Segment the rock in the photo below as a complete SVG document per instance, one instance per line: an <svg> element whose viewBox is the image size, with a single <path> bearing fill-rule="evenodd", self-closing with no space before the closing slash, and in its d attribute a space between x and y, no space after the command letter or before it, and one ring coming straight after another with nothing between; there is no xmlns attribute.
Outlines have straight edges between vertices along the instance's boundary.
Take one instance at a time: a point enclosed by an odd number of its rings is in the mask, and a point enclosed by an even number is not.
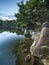
<svg viewBox="0 0 49 65"><path fill-rule="evenodd" d="M35 40L31 46L30 49L31 55L34 55L34 49L37 43L39 38L35 39Z"/></svg>
<svg viewBox="0 0 49 65"><path fill-rule="evenodd" d="M28 52L28 49L24 49L23 52L26 53Z"/></svg>
<svg viewBox="0 0 49 65"><path fill-rule="evenodd" d="M29 53L25 58L26 63L27 62L30 62L31 61L31 57Z"/></svg>
<svg viewBox="0 0 49 65"><path fill-rule="evenodd" d="M49 22L46 22L42 24L42 28L47 27L45 28L49 28Z"/></svg>
<svg viewBox="0 0 49 65"><path fill-rule="evenodd" d="M29 53L25 58L26 63L27 62L30 62L32 59L32 65L44 65L42 61L41 62L41 58L40 60L39 58L35 56L31 56Z"/></svg>
<svg viewBox="0 0 49 65"><path fill-rule="evenodd" d="M26 47L24 43L23 45L22 43L21 48L25 48Z"/></svg>
<svg viewBox="0 0 49 65"><path fill-rule="evenodd" d="M26 38L26 41L30 40L30 38Z"/></svg>
<svg viewBox="0 0 49 65"><path fill-rule="evenodd" d="M20 41L20 44L25 44L26 43L25 39L24 41Z"/></svg>
<svg viewBox="0 0 49 65"><path fill-rule="evenodd" d="M28 37L31 38L31 36L32 36L28 30L27 31L25 34L25 37L28 38Z"/></svg>
<svg viewBox="0 0 49 65"><path fill-rule="evenodd" d="M34 61L33 65L44 65L40 58L39 58L35 56L34 57Z"/></svg>
<svg viewBox="0 0 49 65"><path fill-rule="evenodd" d="M39 38L35 40L33 44L31 45L30 50L31 54L35 56L40 57L42 59L43 58L47 58L45 57L49 56L49 22L47 22L43 24L42 27L42 28Z"/></svg>

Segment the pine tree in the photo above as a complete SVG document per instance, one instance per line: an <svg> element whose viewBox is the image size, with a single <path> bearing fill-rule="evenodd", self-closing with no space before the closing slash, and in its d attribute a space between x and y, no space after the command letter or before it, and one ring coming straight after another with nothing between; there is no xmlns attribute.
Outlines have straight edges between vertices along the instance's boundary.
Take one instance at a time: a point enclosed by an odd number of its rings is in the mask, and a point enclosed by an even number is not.
<svg viewBox="0 0 49 65"><path fill-rule="evenodd" d="M25 3L27 4L22 3L24 2L22 0L21 3L18 3L19 11L17 14L14 15L17 17L17 23L18 27L23 28L24 27L30 29L35 29L36 25L37 27L36 22L38 23L38 22L42 24L43 22L48 21L49 21L49 8L47 7L49 7L48 3L49 1L47 0L30 0Z"/></svg>

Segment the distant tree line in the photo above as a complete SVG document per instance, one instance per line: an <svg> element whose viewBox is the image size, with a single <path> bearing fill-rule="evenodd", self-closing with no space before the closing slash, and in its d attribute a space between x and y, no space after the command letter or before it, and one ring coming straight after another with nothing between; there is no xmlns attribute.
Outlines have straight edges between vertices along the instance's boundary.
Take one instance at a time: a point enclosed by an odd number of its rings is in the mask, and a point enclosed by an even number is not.
<svg viewBox="0 0 49 65"><path fill-rule="evenodd" d="M16 20L9 20L11 21L7 20L6 21L0 20L0 29L6 29L4 30L8 29L12 29L21 30L19 32L25 29L28 30L33 30L37 28L41 27L41 24L46 21L49 21L49 0L26 0L26 3L24 5L24 0L23 0L19 3L17 3L17 4L19 8L19 9L18 13L15 13ZM40 25L39 26L39 24L40 24Z"/></svg>
<svg viewBox="0 0 49 65"><path fill-rule="evenodd" d="M16 29L16 21L14 20L8 20L4 21L0 19L0 31L1 29L5 30Z"/></svg>

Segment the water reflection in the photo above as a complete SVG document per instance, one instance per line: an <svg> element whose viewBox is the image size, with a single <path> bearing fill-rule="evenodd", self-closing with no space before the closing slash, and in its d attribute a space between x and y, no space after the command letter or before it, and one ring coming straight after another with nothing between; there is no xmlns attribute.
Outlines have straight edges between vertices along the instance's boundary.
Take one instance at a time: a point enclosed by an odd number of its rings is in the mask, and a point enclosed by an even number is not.
<svg viewBox="0 0 49 65"><path fill-rule="evenodd" d="M8 32L4 31L6 32L0 33L0 65L15 65L16 58L14 54L13 56L13 51L12 50L15 44L14 41L18 41L20 38L24 38L24 36L20 35L15 34L17 33L12 33Z"/></svg>

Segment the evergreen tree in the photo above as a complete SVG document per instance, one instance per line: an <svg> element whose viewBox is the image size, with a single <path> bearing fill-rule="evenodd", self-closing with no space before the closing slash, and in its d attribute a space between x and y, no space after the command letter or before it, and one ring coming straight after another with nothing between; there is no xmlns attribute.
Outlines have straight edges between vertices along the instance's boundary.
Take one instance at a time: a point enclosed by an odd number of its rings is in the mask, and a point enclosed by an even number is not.
<svg viewBox="0 0 49 65"><path fill-rule="evenodd" d="M19 12L16 14L15 15L17 19L17 26L22 29L23 28L27 28L28 31L29 29L33 30L38 27L37 23L40 23L41 24L46 21L49 21L49 6L48 2L49 2L48 0L28 0L30 1L26 1L25 5L22 0L19 4L18 2Z"/></svg>

